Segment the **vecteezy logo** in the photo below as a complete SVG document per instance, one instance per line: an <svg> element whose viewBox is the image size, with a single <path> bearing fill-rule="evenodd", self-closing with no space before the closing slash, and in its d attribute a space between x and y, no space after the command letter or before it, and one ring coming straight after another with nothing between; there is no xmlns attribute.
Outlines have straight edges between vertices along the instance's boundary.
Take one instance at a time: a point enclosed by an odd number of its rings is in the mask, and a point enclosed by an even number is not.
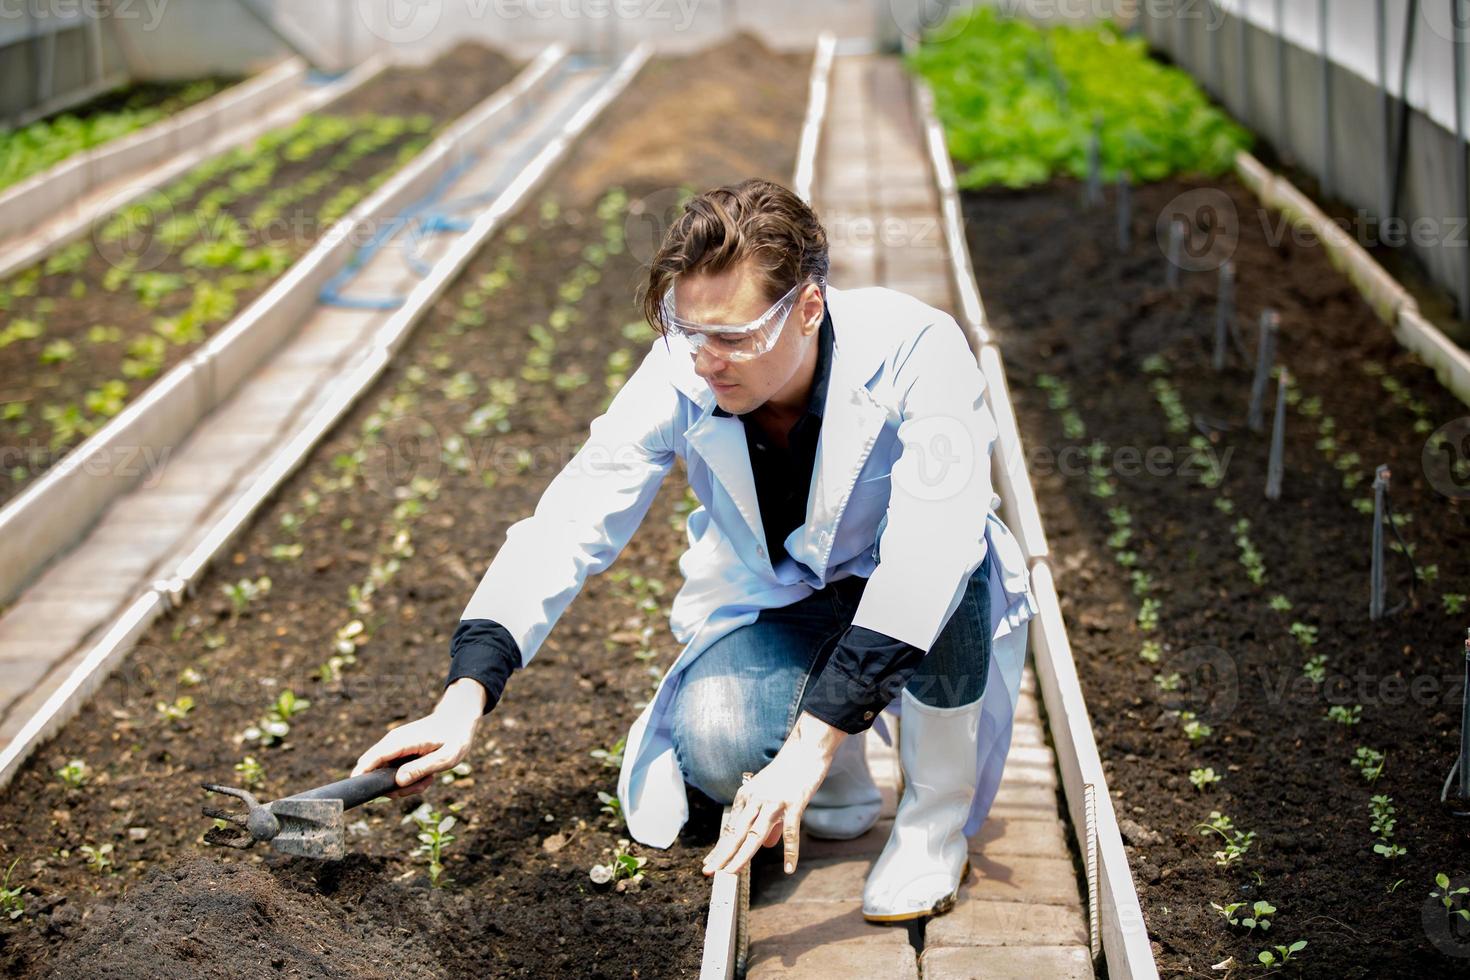
<svg viewBox="0 0 1470 980"><path fill-rule="evenodd" d="M888 0L890 14L900 34L918 41L941 42L950 40L962 33L973 17L976 5L973 1L965 2L958 0Z"/></svg>
<svg viewBox="0 0 1470 980"><path fill-rule="evenodd" d="M93 244L100 256L114 267L125 266L136 273L153 270L169 256L171 249L158 231L174 216L172 201L163 191L151 191L131 200L135 191L125 188L109 200L99 212L103 216L92 227Z"/></svg>
<svg viewBox="0 0 1470 980"><path fill-rule="evenodd" d="M643 266L648 266L662 245L666 234L683 212L683 205L690 196L688 192L676 187L668 187L650 193L630 202L624 216L624 238L627 253Z"/></svg>
<svg viewBox="0 0 1470 980"><path fill-rule="evenodd" d="M1470 498L1470 416L1462 416L1442 426L1426 440L1421 457L1422 468L1429 483L1440 493L1453 499Z"/></svg>
<svg viewBox="0 0 1470 980"><path fill-rule="evenodd" d="M357 465L364 484L373 492L388 498L395 498L399 488L408 486L416 478L437 479L444 471L443 444L437 427L429 420L416 416L398 416L385 419L371 439L365 441Z"/></svg>
<svg viewBox="0 0 1470 980"><path fill-rule="evenodd" d="M1176 220L1183 221L1186 230L1178 260L1181 271L1194 272L1216 270L1234 255L1239 239L1239 219L1235 204L1228 194L1216 188L1198 188L1176 196L1161 209L1156 224L1156 238L1162 254L1169 259L1171 228Z"/></svg>
<svg viewBox="0 0 1470 980"><path fill-rule="evenodd" d="M442 0L356 0L359 18L370 33L391 44L404 44L416 42L428 36L438 24L442 15Z"/></svg>
<svg viewBox="0 0 1470 980"><path fill-rule="evenodd" d="M947 500L963 492L969 485L977 463L977 450L970 433L958 419L935 416L913 420L905 424L903 454L892 469L892 482L895 487L919 499L929 501Z"/></svg>

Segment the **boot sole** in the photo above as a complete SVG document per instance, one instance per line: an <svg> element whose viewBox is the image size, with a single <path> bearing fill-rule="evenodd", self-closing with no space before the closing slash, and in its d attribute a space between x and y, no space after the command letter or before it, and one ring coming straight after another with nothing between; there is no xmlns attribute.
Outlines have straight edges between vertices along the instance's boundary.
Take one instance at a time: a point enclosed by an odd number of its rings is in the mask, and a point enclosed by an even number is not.
<svg viewBox="0 0 1470 980"><path fill-rule="evenodd" d="M863 916L866 921L878 923L890 923L910 921L944 914L952 910L957 901L959 888L968 877L971 869L971 864L967 858L959 883L951 894L941 899L928 909L911 912L881 915L863 912Z"/></svg>

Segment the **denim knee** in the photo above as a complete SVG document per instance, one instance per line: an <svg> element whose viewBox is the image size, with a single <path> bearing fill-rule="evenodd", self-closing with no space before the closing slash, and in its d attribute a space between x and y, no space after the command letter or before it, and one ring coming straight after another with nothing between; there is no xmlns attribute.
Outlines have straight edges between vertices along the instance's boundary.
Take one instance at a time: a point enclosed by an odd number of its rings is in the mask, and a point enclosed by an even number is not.
<svg viewBox="0 0 1470 980"><path fill-rule="evenodd" d="M779 743L748 727L735 728L723 723L716 715L698 712L684 715L671 734L675 756L685 780L720 804L729 804L742 783L742 773L760 771L774 759Z"/></svg>

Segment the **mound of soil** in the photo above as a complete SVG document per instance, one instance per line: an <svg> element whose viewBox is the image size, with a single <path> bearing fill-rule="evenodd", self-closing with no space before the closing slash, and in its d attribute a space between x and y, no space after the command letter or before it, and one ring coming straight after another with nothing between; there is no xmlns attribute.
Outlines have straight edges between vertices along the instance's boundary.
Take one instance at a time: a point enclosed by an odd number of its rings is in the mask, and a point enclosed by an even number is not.
<svg viewBox="0 0 1470 980"><path fill-rule="evenodd" d="M55 976L83 978L196 977L380 977L384 962L395 962L394 976L412 978L435 976L433 952L426 947L423 931L405 927L418 910L411 901L393 901L393 888L372 887L357 897L375 909L329 901L259 866L196 859L155 871L117 901L95 910L77 929L54 965ZM355 858L330 871L335 878L378 879L382 863ZM399 919L399 926L387 930L372 919L371 910Z"/></svg>

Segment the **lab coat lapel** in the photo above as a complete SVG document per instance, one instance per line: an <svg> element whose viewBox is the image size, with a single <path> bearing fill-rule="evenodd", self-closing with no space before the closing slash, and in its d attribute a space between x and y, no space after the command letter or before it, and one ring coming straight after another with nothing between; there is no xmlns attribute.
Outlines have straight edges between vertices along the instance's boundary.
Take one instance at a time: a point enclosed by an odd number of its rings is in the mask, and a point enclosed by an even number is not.
<svg viewBox="0 0 1470 980"><path fill-rule="evenodd" d="M836 341L815 466L814 483L810 499L805 533L815 539L808 542L819 555L818 569L826 568L835 542L835 531L853 489L887 417L887 411L874 399L867 386L881 363L869 339L880 330L875 325L854 323L856 312L845 308L838 298L829 295Z"/></svg>
<svg viewBox="0 0 1470 980"><path fill-rule="evenodd" d="M730 496L756 542L765 543L765 534L759 511L759 505L744 427L738 416L714 416L712 402L699 421L686 432L689 449L704 461L720 484Z"/></svg>

